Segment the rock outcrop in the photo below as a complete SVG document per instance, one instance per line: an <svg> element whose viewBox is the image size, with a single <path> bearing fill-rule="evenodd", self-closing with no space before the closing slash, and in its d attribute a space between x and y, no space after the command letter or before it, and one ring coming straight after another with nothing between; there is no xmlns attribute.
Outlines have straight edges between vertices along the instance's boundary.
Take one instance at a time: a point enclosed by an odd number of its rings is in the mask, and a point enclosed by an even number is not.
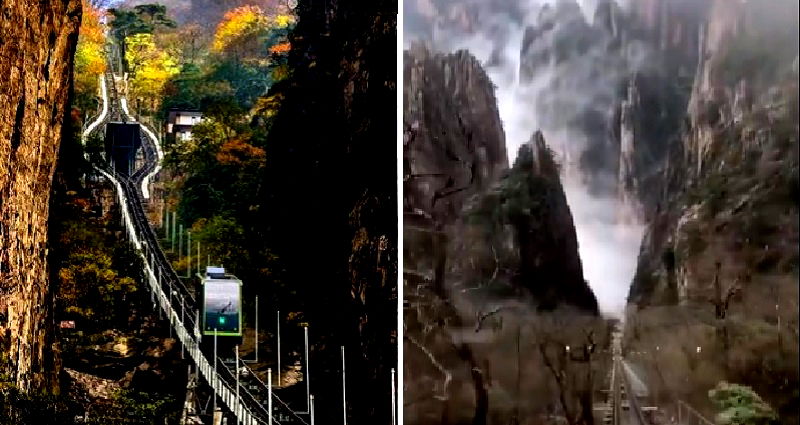
<svg viewBox="0 0 800 425"><path fill-rule="evenodd" d="M530 294L540 310L550 310L566 304L597 314L597 301L584 280L572 216L559 178L559 168L541 133L537 131L528 143L521 146L513 166L500 181L472 199L466 210L461 254L456 256L463 269L461 273L472 276L476 284L498 284L504 281L520 292ZM476 268L476 264L493 266Z"/></svg>
<svg viewBox="0 0 800 425"><path fill-rule="evenodd" d="M406 219L420 225L436 223L440 225L452 224L460 214L465 198L495 181L508 166L504 135L491 82L474 57L464 51L449 55L432 54L419 44L404 54L404 208Z"/></svg>
<svg viewBox="0 0 800 425"><path fill-rule="evenodd" d="M791 389L797 388L797 314L793 307L798 301L799 222L798 143L798 86L795 64L798 56L798 2L778 1L767 3L711 1L702 17L697 45L699 53L690 96L681 121L674 124L681 131L669 142L667 154L654 177L653 200L629 297L628 323L633 323L629 346L646 346L649 341L663 341L675 329L668 324L675 317L684 317L686 333L695 335L693 345L702 346L704 355L688 367L671 369L685 376L685 396L704 404L708 387L721 380L749 385L778 410L781 423L797 425L796 398ZM704 376L693 373L709 367L716 372Z"/></svg>
<svg viewBox="0 0 800 425"><path fill-rule="evenodd" d="M790 270L796 262L796 249L778 250L776 246L789 246L798 226L789 224L797 208L792 206L792 193L796 193L797 157L797 83L790 66L797 53L790 50L757 54L761 59L776 64L775 68L748 72L746 63L755 52L746 50L751 37L772 37L776 46L784 46L780 33L752 21L762 13L737 2L711 2L699 36L699 48L703 59L699 61L680 137L672 142L663 170L658 173L659 194L642 245L638 271L631 290L631 301L642 304L689 303L707 297L708 285L714 278L714 262L721 262L726 275L732 280L747 281L766 257ZM770 211L775 224L789 220L782 236L773 233L774 227L762 222L756 236L754 222L766 219L765 211ZM768 251L751 258L741 257L754 248Z"/></svg>
<svg viewBox="0 0 800 425"><path fill-rule="evenodd" d="M590 21L576 1L563 1L540 9L535 19L525 30L520 53L520 84L532 87L537 95L530 115L546 133L561 135L559 152L564 158L567 174L580 175L593 194L603 197L619 197L620 220L639 223L654 204L650 190L654 169L659 168L666 155L669 140L676 135L681 114L685 112L698 53L695 44L700 25L691 19L681 19L679 29L661 29L680 16L694 16L688 10L694 8L681 3L635 4L631 11L625 11L615 1L599 1ZM670 16L665 22L653 22L656 16Z"/></svg>
<svg viewBox="0 0 800 425"><path fill-rule="evenodd" d="M405 53L404 176L404 204L406 251L406 268L412 271L411 276L427 276L440 296L447 298L450 292L460 287L508 286L518 295L532 295L534 303L547 310L565 303L597 313L596 302L583 277L572 218L560 180L558 167L541 134L537 132L529 143L523 146L513 167L508 169L504 136L491 83L479 64L471 55L463 51L450 55L432 54L420 45Z"/></svg>
<svg viewBox="0 0 800 425"><path fill-rule="evenodd" d="M407 404L405 417L409 423L460 423L487 424L491 413L507 407L492 390L491 364L507 348L489 347L479 341L486 337L484 319L504 309L521 313L572 307L592 318L597 314L597 302L583 278L572 217L559 178L559 169L540 132L521 148L514 166L509 169L504 135L491 82L476 59L463 50L454 54L435 54L418 44L405 52L404 123L404 284L407 306L404 313L406 370L414 370L413 377L406 375L405 390Z"/></svg>

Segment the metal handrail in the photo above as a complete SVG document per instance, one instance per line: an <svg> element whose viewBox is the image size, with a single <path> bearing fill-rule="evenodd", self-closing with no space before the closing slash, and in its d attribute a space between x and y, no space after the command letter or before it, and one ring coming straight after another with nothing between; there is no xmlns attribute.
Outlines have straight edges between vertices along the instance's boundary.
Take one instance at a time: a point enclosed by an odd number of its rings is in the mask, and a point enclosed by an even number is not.
<svg viewBox="0 0 800 425"><path fill-rule="evenodd" d="M643 425L647 424L642 411L639 405L638 400L632 385L630 384L630 380L628 374L624 368L621 359L617 359L618 366L621 370L620 371L626 391L626 395L629 403L630 409L635 411L636 417L639 423L639 424Z"/></svg>
<svg viewBox="0 0 800 425"><path fill-rule="evenodd" d="M298 420L305 425L309 424L304 420L294 411L289 407L289 405L279 398L277 394L273 390L272 395L273 399L279 403L288 410L290 414ZM254 377L259 384L261 385L262 389L267 389L267 386L249 366L241 359L239 360L242 364L248 371L249 375Z"/></svg>
<svg viewBox="0 0 800 425"><path fill-rule="evenodd" d="M681 417L680 412L681 406L685 407L692 415L702 423L706 425L714 425L714 423L701 415L698 411L693 408L687 403L682 400L678 399L677 401L679 412L679 418Z"/></svg>
<svg viewBox="0 0 800 425"><path fill-rule="evenodd" d="M177 276L161 250L143 211L139 192L131 179L93 164L95 169L111 181L116 191L120 202L122 218L131 242L142 258L145 272L153 296L158 298L158 305L166 314L181 343L189 349L190 357L215 392L230 409L240 422L248 425L263 424L271 417L273 423L280 424L245 387L239 386L239 400L233 398L235 383L230 384L231 374L225 365L215 373L211 371L208 360L199 349L199 343L184 325L191 324L192 331L196 326L191 314L185 315L186 306L193 312L195 308L195 300ZM101 81L103 100L103 108L100 116L84 131L84 138L108 120L110 110L106 83ZM145 155L149 160L143 168L151 170L155 167L152 160L152 150L145 149ZM184 306L184 314L179 316L173 306L174 298ZM136 176L141 177L141 170L137 170Z"/></svg>

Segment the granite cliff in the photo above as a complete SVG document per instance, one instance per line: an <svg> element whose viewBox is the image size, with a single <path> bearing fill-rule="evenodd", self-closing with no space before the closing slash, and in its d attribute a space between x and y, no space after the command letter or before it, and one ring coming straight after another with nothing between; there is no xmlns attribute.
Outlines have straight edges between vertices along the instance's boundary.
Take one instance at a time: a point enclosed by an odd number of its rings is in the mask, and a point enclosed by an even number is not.
<svg viewBox="0 0 800 425"><path fill-rule="evenodd" d="M475 59L463 50L451 55L433 54L418 45L405 53L404 176L404 205L407 275L415 282L430 280L439 296L445 297L457 287L505 287L521 295L532 295L534 303L545 309L553 309L563 302L597 312L596 302L583 278L572 216L559 178L559 168L541 133L535 133L529 142L522 146L513 167L508 167L504 134L497 110L491 82Z"/></svg>
<svg viewBox="0 0 800 425"><path fill-rule="evenodd" d="M529 142L523 144L512 167L508 165L505 137L496 104L493 85L477 60L464 50L451 54L432 53L420 44L405 52L404 123L404 287L406 304L404 310L404 370L415 372L405 375L405 418L410 424L494 423L497 418L520 414L519 405L510 404L505 392L513 388L514 377L491 371L500 368L513 344L508 338L518 337L522 325L503 325L503 319L514 322L532 319L537 313L569 310L576 317L597 317L597 301L584 280L572 216L560 181L559 168L541 133L535 133ZM517 369L534 368L540 372L546 369L533 357L517 365ZM541 341L543 354L550 346ZM588 404L575 401L575 406Z"/></svg>

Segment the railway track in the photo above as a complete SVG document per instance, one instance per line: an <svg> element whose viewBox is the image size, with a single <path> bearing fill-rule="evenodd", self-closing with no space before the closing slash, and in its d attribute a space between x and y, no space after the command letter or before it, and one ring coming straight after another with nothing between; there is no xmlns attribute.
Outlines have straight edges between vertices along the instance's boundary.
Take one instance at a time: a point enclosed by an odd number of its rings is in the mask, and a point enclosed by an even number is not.
<svg viewBox="0 0 800 425"><path fill-rule="evenodd" d="M619 329L612 337L612 352L613 360L609 378L610 387L602 421L604 425L651 425L650 421L646 418L641 407L639 397L631 383L630 377L624 366L621 343L622 333Z"/></svg>
<svg viewBox="0 0 800 425"><path fill-rule="evenodd" d="M174 332L191 354L188 358L203 375L238 423L251 424L299 424L308 425L308 421L292 409L241 360L238 365L218 356L215 362L208 361L214 355L201 352L199 341L199 329L196 319L199 309L193 292L186 287L173 268L160 246L158 238L146 215L146 208L149 201L142 191L147 189L143 181L154 173L159 164L159 148L151 131L143 131L140 123L144 163L129 176L120 173L106 163L92 165L115 183L120 200L124 203L123 216L132 229L130 236L141 251L145 264L145 273L150 280L151 295L155 306L161 305ZM135 122L122 107L121 98L117 90L115 78L109 65L101 83L103 94L103 108L101 113L84 132L84 138L105 130L106 124L115 121ZM211 362L217 365L212 371L209 366ZM269 400L270 392L272 396L271 411Z"/></svg>

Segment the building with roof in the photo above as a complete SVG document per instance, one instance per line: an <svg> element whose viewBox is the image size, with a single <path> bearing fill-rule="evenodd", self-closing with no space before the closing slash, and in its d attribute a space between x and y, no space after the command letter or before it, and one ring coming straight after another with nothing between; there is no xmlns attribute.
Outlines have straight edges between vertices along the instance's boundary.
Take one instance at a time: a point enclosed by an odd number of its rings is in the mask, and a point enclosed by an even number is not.
<svg viewBox="0 0 800 425"><path fill-rule="evenodd" d="M168 113L166 135L173 140L185 141L192 137L192 128L197 124L203 121L203 116L200 111L180 110L170 110Z"/></svg>

